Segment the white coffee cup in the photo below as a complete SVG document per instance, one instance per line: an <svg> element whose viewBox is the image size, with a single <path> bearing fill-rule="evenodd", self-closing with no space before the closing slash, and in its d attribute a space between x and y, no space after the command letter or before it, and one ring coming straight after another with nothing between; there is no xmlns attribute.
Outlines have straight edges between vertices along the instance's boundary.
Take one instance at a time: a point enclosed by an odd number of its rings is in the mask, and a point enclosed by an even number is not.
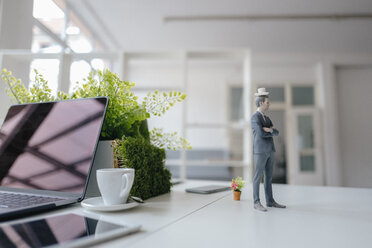
<svg viewBox="0 0 372 248"><path fill-rule="evenodd" d="M99 189L105 205L117 205L126 203L131 189L133 184L135 171L134 169L124 168L107 168L105 169L99 169L96 171L98 187Z"/></svg>

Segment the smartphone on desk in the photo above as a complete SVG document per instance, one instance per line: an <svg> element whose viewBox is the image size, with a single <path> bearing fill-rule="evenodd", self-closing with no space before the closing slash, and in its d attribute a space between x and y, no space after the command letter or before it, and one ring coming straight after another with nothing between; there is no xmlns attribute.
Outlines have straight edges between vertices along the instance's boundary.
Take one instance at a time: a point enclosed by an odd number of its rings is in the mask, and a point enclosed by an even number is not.
<svg viewBox="0 0 372 248"><path fill-rule="evenodd" d="M0 224L0 247L15 247L19 248L28 247L34 248L45 247L77 247L90 245L138 231L140 227L139 225L131 226L116 224L84 216L73 214L64 214L62 215L54 216L23 222L12 224Z"/></svg>
<svg viewBox="0 0 372 248"><path fill-rule="evenodd" d="M207 194L215 193L223 191L229 190L232 188L230 187L218 185L206 185L208 186L203 186L191 188L187 188L185 191L189 193Z"/></svg>

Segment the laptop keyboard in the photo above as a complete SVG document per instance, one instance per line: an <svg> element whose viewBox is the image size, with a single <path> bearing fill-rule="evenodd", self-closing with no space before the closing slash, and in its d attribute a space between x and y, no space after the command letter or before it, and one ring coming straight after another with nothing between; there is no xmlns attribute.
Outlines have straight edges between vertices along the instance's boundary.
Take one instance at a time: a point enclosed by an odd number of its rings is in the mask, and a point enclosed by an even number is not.
<svg viewBox="0 0 372 248"><path fill-rule="evenodd" d="M57 198L41 196L19 194L0 192L0 208L6 208L8 209L13 208L26 207L32 205L40 204L49 202L53 202L57 200L61 200L61 198Z"/></svg>

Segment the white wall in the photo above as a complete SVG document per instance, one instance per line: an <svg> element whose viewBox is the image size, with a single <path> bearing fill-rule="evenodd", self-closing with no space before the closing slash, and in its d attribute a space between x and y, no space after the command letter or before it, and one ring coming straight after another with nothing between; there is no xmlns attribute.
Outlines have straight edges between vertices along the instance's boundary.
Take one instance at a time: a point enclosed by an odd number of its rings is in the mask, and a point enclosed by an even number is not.
<svg viewBox="0 0 372 248"><path fill-rule="evenodd" d="M0 0L0 49L31 49L32 34L33 18L32 14L33 4L33 0Z"/></svg>
<svg viewBox="0 0 372 248"><path fill-rule="evenodd" d="M371 96L372 88L372 66L344 66L337 69L336 74L337 97L339 110L339 132L342 169L342 185L350 187L372 187L372 132L370 131L372 126L372 112L371 108L372 104Z"/></svg>
<svg viewBox="0 0 372 248"><path fill-rule="evenodd" d="M32 18L33 0L0 0L0 49L15 49L30 50L31 46L32 38L33 16ZM29 74L29 63L22 60L6 57L8 56L1 56L0 61L0 70L6 68L16 74L17 78L21 78L24 83L28 86ZM2 123L2 119L4 118L10 103L9 99L5 92L5 86L1 79L0 86L0 123Z"/></svg>

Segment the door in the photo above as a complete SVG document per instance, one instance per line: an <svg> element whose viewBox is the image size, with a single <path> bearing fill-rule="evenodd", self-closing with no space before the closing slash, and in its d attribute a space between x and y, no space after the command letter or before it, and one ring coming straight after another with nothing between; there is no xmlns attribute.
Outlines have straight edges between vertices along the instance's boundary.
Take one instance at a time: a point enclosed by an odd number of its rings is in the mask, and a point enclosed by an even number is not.
<svg viewBox="0 0 372 248"><path fill-rule="evenodd" d="M296 107L291 110L289 119L290 123L289 127L291 131L289 135L290 142L289 146L293 149L288 149L289 161L289 184L306 185L324 185L324 177L323 166L321 160L320 137L320 129L319 114L315 107Z"/></svg>

